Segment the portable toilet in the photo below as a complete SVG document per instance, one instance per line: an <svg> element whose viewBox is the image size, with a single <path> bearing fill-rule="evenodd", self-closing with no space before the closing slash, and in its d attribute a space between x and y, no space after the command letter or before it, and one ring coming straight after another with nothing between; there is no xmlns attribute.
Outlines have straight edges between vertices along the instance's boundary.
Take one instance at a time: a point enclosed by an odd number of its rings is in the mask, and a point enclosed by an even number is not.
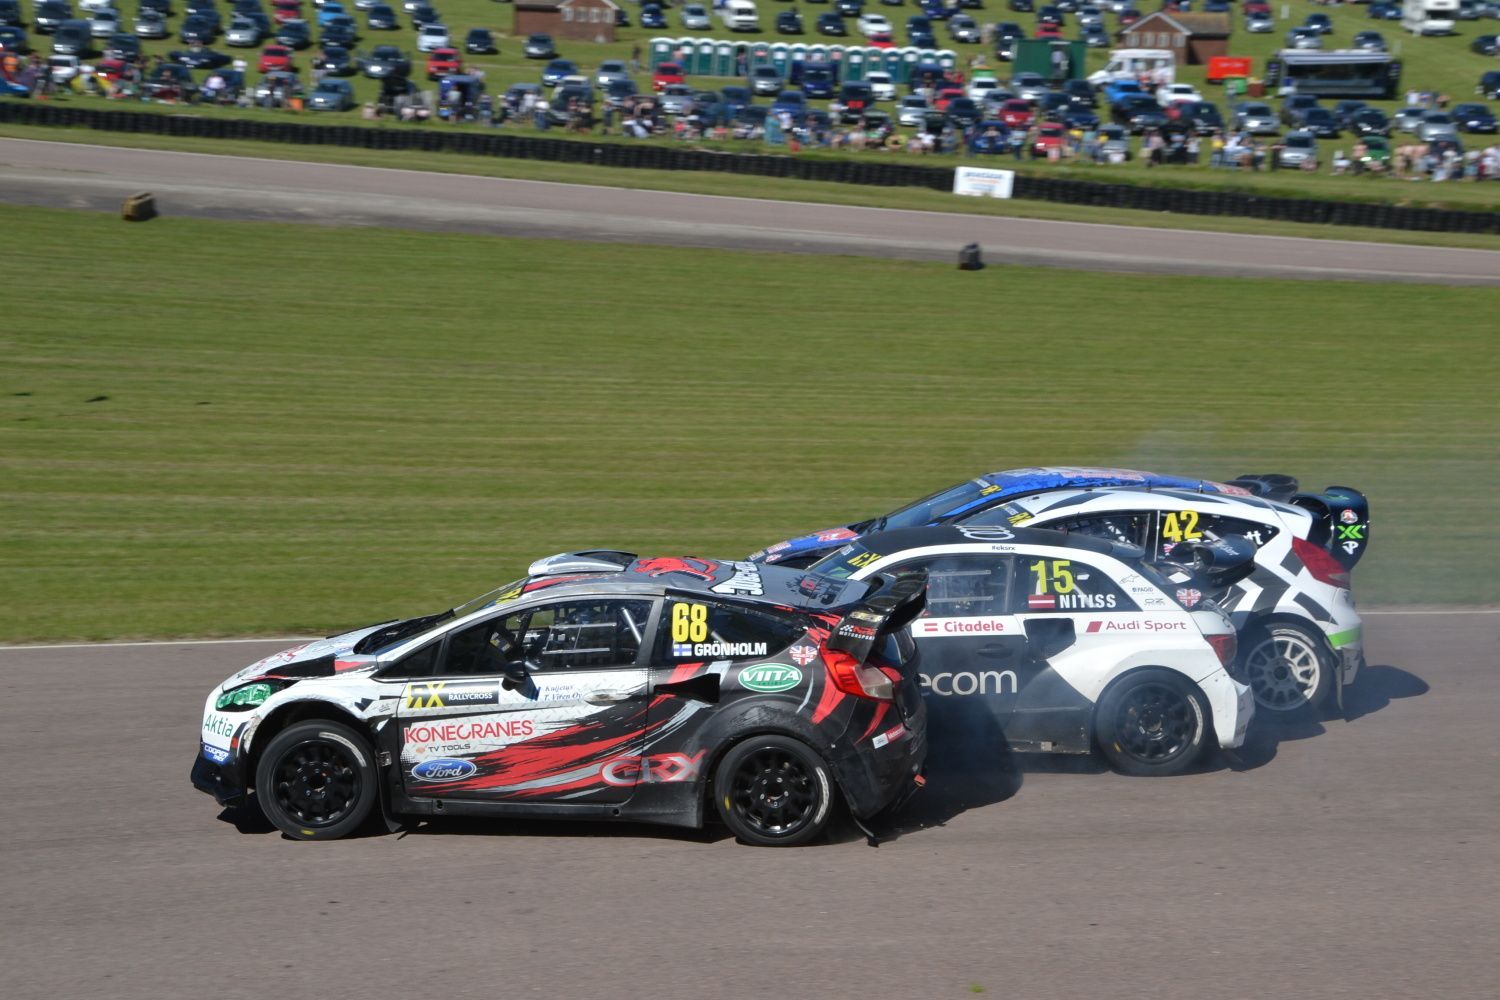
<svg viewBox="0 0 1500 1000"><path fill-rule="evenodd" d="M653 70L659 63L673 60L673 51L676 46L676 40L669 38L658 37L650 39L650 56L651 66Z"/></svg>
<svg viewBox="0 0 1500 1000"><path fill-rule="evenodd" d="M909 83L912 72L921 60L921 51L913 47L905 47L900 50L897 77L898 82L904 84Z"/></svg>
<svg viewBox="0 0 1500 1000"><path fill-rule="evenodd" d="M851 47L844 52L841 79L847 82L857 82L864 80L866 55L860 48Z"/></svg>
<svg viewBox="0 0 1500 1000"><path fill-rule="evenodd" d="M772 46L762 42L758 42L748 47L746 71L757 66L773 64L772 55Z"/></svg>
<svg viewBox="0 0 1500 1000"><path fill-rule="evenodd" d="M686 75L693 72L694 55L697 41L695 37L675 39L672 51L672 60L681 64Z"/></svg>
<svg viewBox="0 0 1500 1000"><path fill-rule="evenodd" d="M807 47L806 62L829 62L829 49L827 45L817 44L812 44Z"/></svg>
<svg viewBox="0 0 1500 1000"><path fill-rule="evenodd" d="M788 43L775 43L769 46L770 63L784 79L786 75L790 59Z"/></svg>
<svg viewBox="0 0 1500 1000"><path fill-rule="evenodd" d="M956 53L951 50L942 50L937 53L937 57L936 61L941 65L945 72L951 72L956 69L958 61Z"/></svg>
<svg viewBox="0 0 1500 1000"><path fill-rule="evenodd" d="M793 43L788 46L788 70L792 62L806 62L808 57L808 46L804 43Z"/></svg>
<svg viewBox="0 0 1500 1000"><path fill-rule="evenodd" d="M736 76L736 53L735 44L727 41L719 41L714 44L714 53L712 69L713 76L728 77Z"/></svg>
<svg viewBox="0 0 1500 1000"><path fill-rule="evenodd" d="M699 75L714 75L714 63L715 41L707 39L695 40L693 65L690 72Z"/></svg>

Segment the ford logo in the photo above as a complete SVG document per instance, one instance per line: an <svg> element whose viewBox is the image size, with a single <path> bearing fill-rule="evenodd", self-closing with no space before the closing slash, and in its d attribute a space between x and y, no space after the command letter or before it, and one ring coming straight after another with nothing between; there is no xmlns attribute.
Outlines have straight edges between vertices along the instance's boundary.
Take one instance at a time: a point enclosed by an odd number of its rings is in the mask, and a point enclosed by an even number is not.
<svg viewBox="0 0 1500 1000"><path fill-rule="evenodd" d="M439 758L421 762L412 769L412 775L416 780L431 783L440 783L457 781L469 777L477 771L477 767L472 761L446 758Z"/></svg>

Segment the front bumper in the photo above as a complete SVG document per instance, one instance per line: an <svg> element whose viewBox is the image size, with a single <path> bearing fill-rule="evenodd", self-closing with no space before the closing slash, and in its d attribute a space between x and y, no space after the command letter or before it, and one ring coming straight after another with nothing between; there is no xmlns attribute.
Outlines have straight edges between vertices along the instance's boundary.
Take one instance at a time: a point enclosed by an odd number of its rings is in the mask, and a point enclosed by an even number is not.
<svg viewBox="0 0 1500 1000"><path fill-rule="evenodd" d="M240 771L240 764L236 758L230 757L223 763L215 763L200 753L195 759L191 772L191 780L193 787L214 797L221 806L237 806L243 804L246 798L245 783Z"/></svg>

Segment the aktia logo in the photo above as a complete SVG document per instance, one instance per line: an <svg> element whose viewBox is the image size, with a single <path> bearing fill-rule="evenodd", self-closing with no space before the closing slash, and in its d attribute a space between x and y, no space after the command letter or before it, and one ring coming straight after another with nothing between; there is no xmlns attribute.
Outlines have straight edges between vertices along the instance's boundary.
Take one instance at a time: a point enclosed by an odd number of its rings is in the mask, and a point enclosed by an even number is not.
<svg viewBox="0 0 1500 1000"><path fill-rule="evenodd" d="M789 690L798 686L802 681L802 672L796 667L783 664L761 664L743 668L738 678L740 685L750 690L763 693L774 693Z"/></svg>

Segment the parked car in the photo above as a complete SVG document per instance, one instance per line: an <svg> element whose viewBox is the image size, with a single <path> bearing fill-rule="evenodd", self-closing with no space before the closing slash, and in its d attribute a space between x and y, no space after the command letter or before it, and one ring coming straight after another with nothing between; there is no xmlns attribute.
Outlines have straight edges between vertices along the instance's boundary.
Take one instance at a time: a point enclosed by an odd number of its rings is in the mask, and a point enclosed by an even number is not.
<svg viewBox="0 0 1500 1000"><path fill-rule="evenodd" d="M1452 108L1451 115L1459 131L1478 134L1495 134L1497 130L1497 120L1493 113L1484 105L1476 103L1461 103Z"/></svg>
<svg viewBox="0 0 1500 1000"><path fill-rule="evenodd" d="M1307 15L1304 21L1304 26L1313 30L1322 35L1332 34L1333 30L1333 23L1327 14L1314 12Z"/></svg>
<svg viewBox="0 0 1500 1000"><path fill-rule="evenodd" d="M1354 113L1347 121L1346 129L1359 136L1390 136L1390 122L1386 115L1378 109L1370 107L1366 107Z"/></svg>
<svg viewBox="0 0 1500 1000"><path fill-rule="evenodd" d="M488 28L472 28L466 33L464 41L464 52L471 54L497 54L499 50L495 43L493 35Z"/></svg>
<svg viewBox="0 0 1500 1000"><path fill-rule="evenodd" d="M1435 139L1445 137L1457 137L1457 126L1453 118L1445 112L1433 111L1427 111L1417 129L1417 137L1423 142L1430 142Z"/></svg>
<svg viewBox="0 0 1500 1000"><path fill-rule="evenodd" d="M1402 16L1402 4L1377 0L1370 3L1367 9L1367 17L1373 19L1398 21Z"/></svg>
<svg viewBox="0 0 1500 1000"><path fill-rule="evenodd" d="M681 23L684 28L690 30L710 30L712 23L708 10L702 3L689 3L683 7L681 15Z"/></svg>
<svg viewBox="0 0 1500 1000"><path fill-rule="evenodd" d="M73 18L71 6L63 0L44 0L33 8L33 27L37 34L52 35L61 24Z"/></svg>
<svg viewBox="0 0 1500 1000"><path fill-rule="evenodd" d="M1148 95L1125 96L1111 107L1111 118L1114 123L1126 126L1132 134L1142 134L1148 130L1164 128L1168 121L1165 112L1157 101Z"/></svg>
<svg viewBox="0 0 1500 1000"><path fill-rule="evenodd" d="M196 46L186 49L173 50L168 55L169 60L195 70L217 69L229 65L234 61L230 55L208 48Z"/></svg>
<svg viewBox="0 0 1500 1000"><path fill-rule="evenodd" d="M347 80L325 77L319 81L308 96L307 107L314 111L344 111L352 109L356 103L353 88Z"/></svg>
<svg viewBox="0 0 1500 1000"><path fill-rule="evenodd" d="M1272 33L1275 27L1274 21L1270 13L1264 12L1252 12L1245 15L1245 28L1248 33Z"/></svg>
<svg viewBox="0 0 1500 1000"><path fill-rule="evenodd" d="M1280 131L1280 124L1277 116L1271 106L1263 102L1247 101L1235 105L1233 116L1233 127L1238 131L1246 131L1253 135L1277 135Z"/></svg>
<svg viewBox="0 0 1500 1000"><path fill-rule="evenodd" d="M1428 109L1420 106L1408 106L1400 109L1392 116L1391 125L1393 129L1410 134L1416 134Z"/></svg>
<svg viewBox="0 0 1500 1000"><path fill-rule="evenodd" d="M1308 108L1300 116L1299 129L1309 132L1317 138L1338 138L1342 133L1340 124L1331 111L1321 107Z"/></svg>
<svg viewBox="0 0 1500 1000"><path fill-rule="evenodd" d="M1224 129L1225 124L1218 108L1215 104L1205 101L1184 101L1175 106L1178 116L1177 120L1190 128L1199 135L1211 135Z"/></svg>
<svg viewBox="0 0 1500 1000"><path fill-rule="evenodd" d="M273 36L278 44L297 50L306 49L312 45L312 36L310 27L306 21L298 20L291 20L280 23L275 30Z"/></svg>
<svg viewBox="0 0 1500 1000"><path fill-rule="evenodd" d="M847 35L844 19L840 14L833 12L828 12L819 15L815 23L815 30L822 35L836 37L842 37Z"/></svg>
<svg viewBox="0 0 1500 1000"><path fill-rule="evenodd" d="M917 127L923 125L927 116L932 110L927 99L920 95L912 94L901 98L897 106L897 120L900 125L908 127Z"/></svg>
<svg viewBox="0 0 1500 1000"><path fill-rule="evenodd" d="M1305 26L1298 26L1290 29L1285 36L1286 47L1293 49L1318 50L1323 49L1322 33L1313 28Z"/></svg>
<svg viewBox="0 0 1500 1000"><path fill-rule="evenodd" d="M156 10L144 9L139 11L132 23L132 30L136 37L155 40L169 37L170 31L166 17Z"/></svg>
<svg viewBox="0 0 1500 1000"><path fill-rule="evenodd" d="M268 45L261 51L258 61L257 70L262 73L267 73L273 70L296 72L293 49L282 45Z"/></svg>
<svg viewBox="0 0 1500 1000"><path fill-rule="evenodd" d="M122 22L121 12L111 7L94 10L91 14L90 21L90 35L95 38L107 38L119 32Z"/></svg>
<svg viewBox="0 0 1500 1000"><path fill-rule="evenodd" d="M802 35L805 30L804 23L800 13L794 10L785 10L778 13L774 22L774 29L778 34L787 35Z"/></svg>
<svg viewBox="0 0 1500 1000"><path fill-rule="evenodd" d="M1319 151L1316 139L1309 131L1297 130L1288 133L1283 139L1281 148L1277 152L1277 159L1279 167L1297 169L1309 164L1315 168L1319 163Z"/></svg>
<svg viewBox="0 0 1500 1000"><path fill-rule="evenodd" d="M1308 109L1319 106L1317 97L1313 95L1301 94L1291 94L1284 99L1280 113L1280 117L1283 124L1289 126L1296 126L1300 119L1301 114Z"/></svg>
<svg viewBox="0 0 1500 1000"><path fill-rule="evenodd" d="M528 36L523 44L523 57L531 59L551 59L558 55L551 35L543 33L535 33Z"/></svg>
<svg viewBox="0 0 1500 1000"><path fill-rule="evenodd" d="M1358 31L1353 37L1352 46L1355 50L1382 52L1387 51L1387 45L1384 38L1380 32L1371 30Z"/></svg>
<svg viewBox="0 0 1500 1000"><path fill-rule="evenodd" d="M345 77L354 75L357 71L354 57L349 50L341 46L328 45L321 48L318 54L314 56L311 63L314 69L318 69L327 76L336 77Z"/></svg>
<svg viewBox="0 0 1500 1000"><path fill-rule="evenodd" d="M654 91L660 92L668 85L685 83L685 75L682 65L676 62L662 62L657 64L652 75L652 87Z"/></svg>
<svg viewBox="0 0 1500 1000"><path fill-rule="evenodd" d="M400 24L398 16L392 7L383 3L377 3L369 8L366 17L366 25L370 30L385 31L399 30Z"/></svg>
<svg viewBox="0 0 1500 1000"><path fill-rule="evenodd" d="M464 73L462 57L457 49L450 47L433 50L429 53L425 68L427 79L435 81L443 76Z"/></svg>
<svg viewBox="0 0 1500 1000"><path fill-rule="evenodd" d="M407 78L410 74L410 61L399 48L389 45L380 45L373 48L369 57L362 62L362 69L365 76L372 79L399 78Z"/></svg>
<svg viewBox="0 0 1500 1000"><path fill-rule="evenodd" d="M1490 100L1500 99L1500 70L1493 70L1482 73L1475 87L1476 94Z"/></svg>
<svg viewBox="0 0 1500 1000"><path fill-rule="evenodd" d="M766 95L777 94L782 90L784 82L782 75L773 65L762 65L751 68L749 79L751 88L755 95Z"/></svg>
<svg viewBox="0 0 1500 1000"><path fill-rule="evenodd" d="M439 23L423 24L418 30L416 45L417 50L423 52L431 52L437 49L451 47L451 39L447 27Z"/></svg>
<svg viewBox="0 0 1500 1000"><path fill-rule="evenodd" d="M560 85L565 77L579 74L579 69L573 60L558 58L550 61L541 73L540 80L544 86L555 87Z"/></svg>
<svg viewBox="0 0 1500 1000"><path fill-rule="evenodd" d="M1050 87L1046 79L1038 73L1032 72L1021 72L1013 75L1010 82L1010 87L1017 95L1021 99L1034 102L1050 91Z"/></svg>
<svg viewBox="0 0 1500 1000"><path fill-rule="evenodd" d="M240 15L232 17L225 33L225 44L231 47L250 48L258 47L265 37L260 23L248 17Z"/></svg>
<svg viewBox="0 0 1500 1000"><path fill-rule="evenodd" d="M981 41L981 34L979 26L971 16L964 14L956 14L948 19L947 30L950 37L955 43L976 44Z"/></svg>
<svg viewBox="0 0 1500 1000"><path fill-rule="evenodd" d="M882 71L866 72L865 82L870 84L875 101L891 101L896 99L896 85L893 77L890 73Z"/></svg>

